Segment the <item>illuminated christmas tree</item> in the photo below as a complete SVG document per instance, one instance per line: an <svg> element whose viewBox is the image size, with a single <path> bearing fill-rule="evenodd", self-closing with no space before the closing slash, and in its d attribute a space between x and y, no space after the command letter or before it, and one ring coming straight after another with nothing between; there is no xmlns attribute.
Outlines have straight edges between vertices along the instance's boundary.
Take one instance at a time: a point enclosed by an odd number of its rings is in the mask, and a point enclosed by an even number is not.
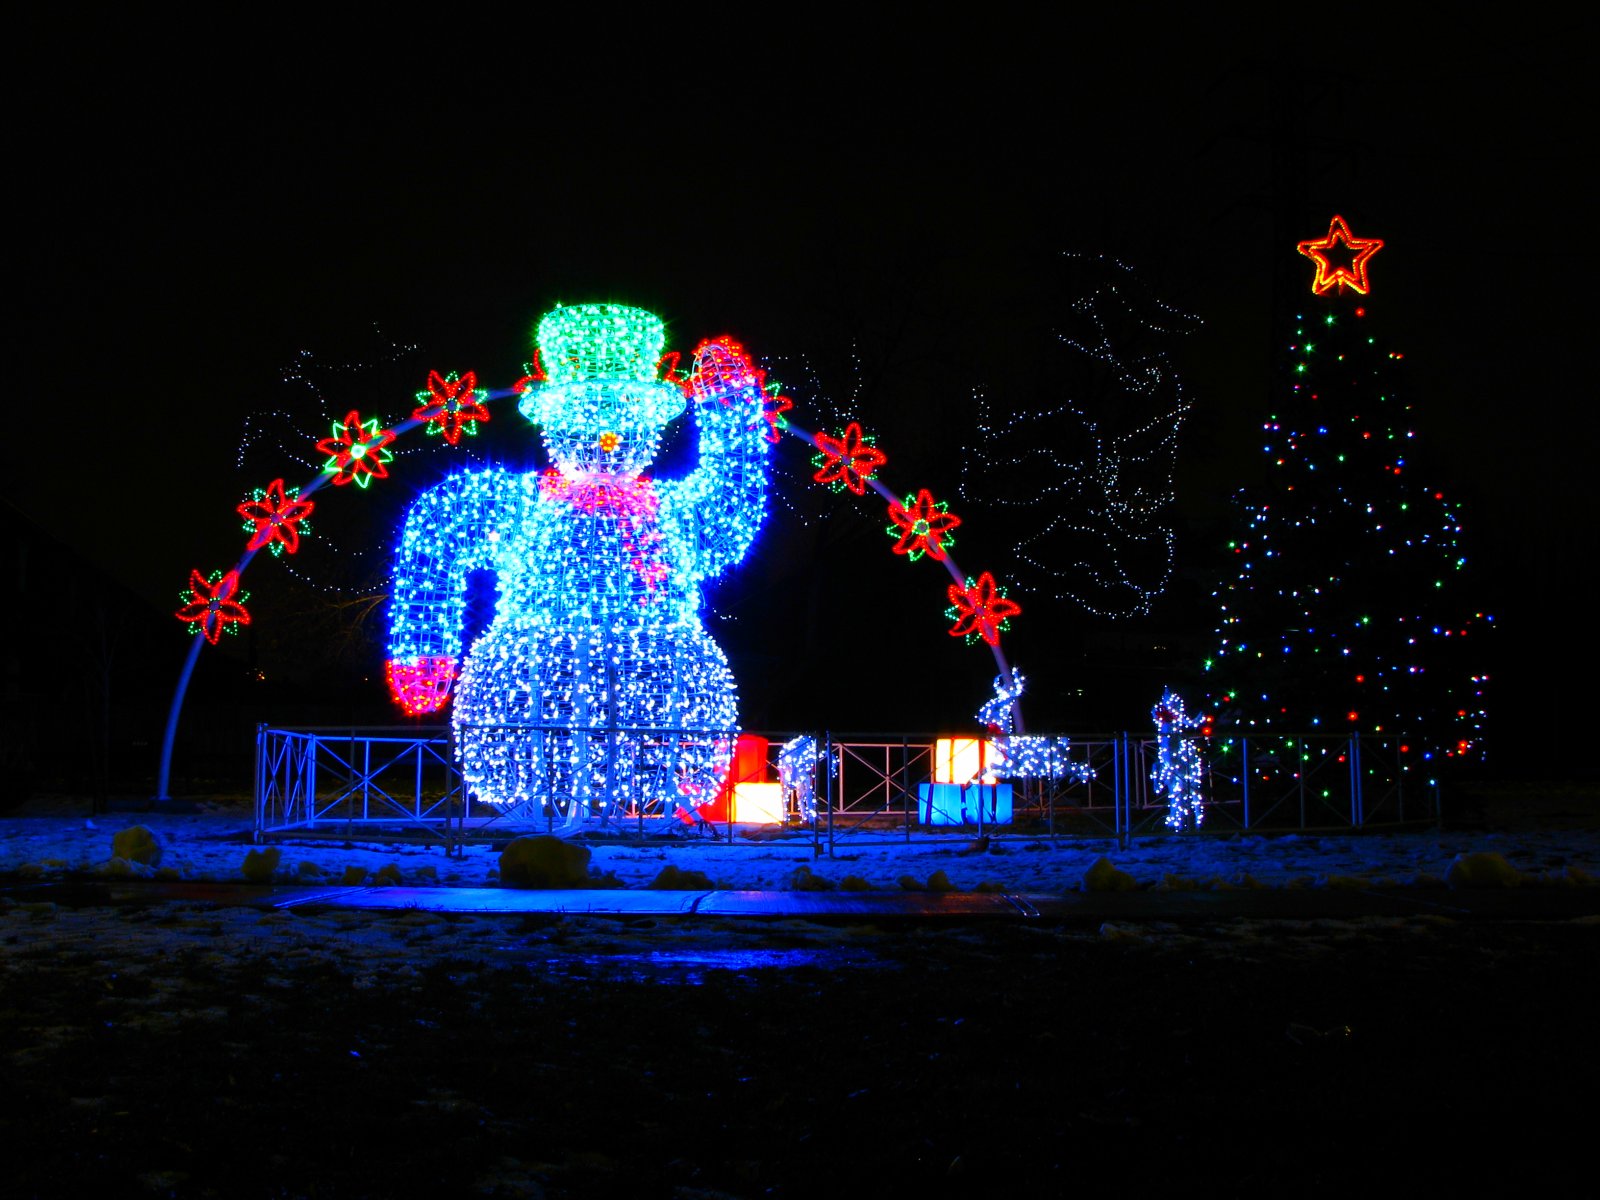
<svg viewBox="0 0 1600 1200"><path fill-rule="evenodd" d="M1481 634L1491 618L1476 606L1466 584L1461 521L1456 507L1414 464L1413 410L1403 380L1403 354L1386 336L1379 309L1369 299L1368 263L1383 242L1354 237L1341 217L1334 217L1327 238L1299 243L1299 251L1316 263L1315 281L1287 336L1272 412L1262 426L1269 482L1237 495L1242 528L1228 547L1235 569L1220 588L1219 649L1206 664L1212 709L1221 732L1248 736L1358 733L1392 741L1408 761L1438 767L1440 759L1470 756L1481 749L1485 713Z"/></svg>

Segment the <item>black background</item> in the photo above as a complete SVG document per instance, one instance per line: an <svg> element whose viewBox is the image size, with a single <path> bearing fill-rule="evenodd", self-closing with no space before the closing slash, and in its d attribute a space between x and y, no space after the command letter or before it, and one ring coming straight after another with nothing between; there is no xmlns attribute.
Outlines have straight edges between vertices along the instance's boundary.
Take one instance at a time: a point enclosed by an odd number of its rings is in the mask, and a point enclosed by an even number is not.
<svg viewBox="0 0 1600 1200"><path fill-rule="evenodd" d="M1232 489L1253 476L1273 363L1273 327L1310 279L1293 242L1322 234L1335 211L1388 246L1372 261L1373 305L1409 360L1424 462L1463 507L1485 605L1499 617L1491 711L1498 762L1550 765L1551 735L1583 710L1594 537L1586 508L1594 422L1588 387L1586 128L1592 97L1570 30L1483 25L1413 35L1329 22L1299 30L1228 21L1124 30L1046 25L825 24L793 13L758 23L594 21L532 13L501 28L361 27L104 24L30 31L10 86L12 368L4 497L152 615L148 670L127 683L163 710L187 642L171 613L190 568L231 565L243 543L231 507L273 472L302 482L311 472L238 456L247 416L296 407L281 372L305 350L320 364L359 360L390 341L419 347L403 364L324 375L328 408L403 418L427 368L473 370L491 387L517 378L535 319L556 301L625 300L662 314L674 349L724 331L743 339L789 388L800 423L846 412L879 434L891 486L953 496L979 385L1001 396L1050 328L1061 254L1108 255L1136 267L1152 293L1204 322L1174 359L1195 408L1179 453L1178 578L1151 618L1115 624L1026 592L1007 651L1035 680L1035 722L1081 729L1140 726L1162 683L1190 680L1213 623L1208 594ZM964 724L988 692L993 660L944 636L942 573L889 555L876 506L805 495L777 504L750 558L711 592L712 628L735 662L748 726L926 730ZM368 495L324 494L318 534L295 565L309 576L344 580L330 545L382 547L405 501L457 461L433 452L404 456ZM310 713L334 656L272 608L281 565L261 560L246 579L262 604L253 633L216 658L292 682ZM1000 561L1006 523L969 501L957 558L973 574ZM503 405L479 454L528 458L526 427ZM23 592L40 641L64 647L82 631L55 615L36 584ZM375 654L343 673L382 712ZM787 443L791 477L805 479L801 447Z"/></svg>

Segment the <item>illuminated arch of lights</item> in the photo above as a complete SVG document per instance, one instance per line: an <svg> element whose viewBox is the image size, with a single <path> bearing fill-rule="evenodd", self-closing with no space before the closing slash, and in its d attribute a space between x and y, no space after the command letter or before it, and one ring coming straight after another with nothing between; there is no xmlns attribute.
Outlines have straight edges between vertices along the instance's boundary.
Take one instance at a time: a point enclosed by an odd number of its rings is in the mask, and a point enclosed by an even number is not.
<svg viewBox="0 0 1600 1200"><path fill-rule="evenodd" d="M553 469L519 475L495 469L459 471L418 499L409 509L396 566L386 678L396 701L412 716L441 711L455 691L453 717L466 782L486 799L558 810L569 824L607 804L653 797L711 798L725 771L737 728L735 688L724 657L699 620L700 584L744 557L763 521L767 492L767 451L788 433L813 448L814 482L862 496L870 489L885 501L893 554L937 562L947 571L948 635L989 646L1006 681L1011 677L999 640L1022 610L990 572L966 576L950 554L961 519L924 487L900 496L878 478L887 456L855 421L835 433L803 431L788 419L795 405L734 340L725 336L700 342L688 378L678 376L678 354L663 354L664 326L653 314L616 304L559 307L540 322L535 358L511 389L479 389L474 372L431 374L409 418L392 425L353 408L316 445L323 469L300 488L276 478L235 507L248 536L242 557L229 571L193 572L177 616L197 635L174 696L163 747L159 795L166 796L176 720L199 649L251 620L238 580L258 552L293 556L308 534L317 491L388 480L394 442L420 427L454 447L491 419L490 403L515 396L522 413L539 426ZM667 424L691 406L700 436L700 464L686 479L656 482L643 474ZM496 622L464 658L460 638L466 574L484 566L502 576ZM560 736L531 741L518 729L564 729Z"/></svg>

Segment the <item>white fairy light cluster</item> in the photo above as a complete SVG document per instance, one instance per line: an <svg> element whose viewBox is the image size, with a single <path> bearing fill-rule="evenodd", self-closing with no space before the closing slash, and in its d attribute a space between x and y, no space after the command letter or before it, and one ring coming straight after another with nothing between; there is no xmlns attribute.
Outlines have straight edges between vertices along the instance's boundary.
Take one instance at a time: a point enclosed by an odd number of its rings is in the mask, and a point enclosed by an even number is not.
<svg viewBox="0 0 1600 1200"><path fill-rule="evenodd" d="M847 402L838 402L823 381L810 357L804 354L795 357L775 356L763 364L767 368L769 380L781 380L785 394L803 398L808 421L817 428L826 430L842 428L857 417L862 386L860 355L852 347L850 372L851 382ZM784 521L810 528L820 523L828 513L843 504L848 507L849 496L842 501L836 492L815 486L812 466L807 455L777 454L772 462L773 484L771 500L786 509Z"/></svg>
<svg viewBox="0 0 1600 1200"><path fill-rule="evenodd" d="M1156 762L1151 774L1153 791L1168 798L1167 826L1172 829L1199 828L1204 818L1203 794L1204 768L1198 745L1203 718L1187 716L1181 697L1168 688L1151 712L1156 728Z"/></svg>
<svg viewBox="0 0 1600 1200"><path fill-rule="evenodd" d="M483 469L458 472L420 497L408 512L395 565L389 636L391 684L411 712L435 711L459 668L452 719L466 788L479 800L568 829L589 818L709 801L725 776L738 730L735 683L724 655L701 623L701 585L745 556L765 516L768 455L759 376L737 344L723 338L701 344L689 389L700 457L687 478L659 482L643 476L667 425L686 408L683 389L656 376L665 335L658 317L616 304L558 308L540 321L538 340L547 380L525 392L520 411L537 425L554 468L542 473ZM470 648L461 642L468 575L481 568L495 572L499 588L495 620Z"/></svg>
<svg viewBox="0 0 1600 1200"><path fill-rule="evenodd" d="M1074 782L1087 782L1094 774L1087 762L1072 760L1068 754L1070 743L1068 738L1015 734L1015 707L1025 689L1026 681L1021 671L1013 670L1010 683L1002 676L995 678L995 696L984 703L977 714L978 722L994 741L997 757L986 766L987 773L998 779L1064 779Z"/></svg>
<svg viewBox="0 0 1600 1200"><path fill-rule="evenodd" d="M354 407L365 407L378 379L399 364L420 354L420 346L390 340L375 323L371 332L377 343L369 357L334 360L302 348L279 372L279 379L293 400L288 406L260 409L245 416L234 465L250 486L274 472L282 475L284 462L297 464L313 477L321 471L326 458L314 449L318 438L327 436L331 424ZM313 564L296 563L287 556L278 557L276 566L308 589L344 600L380 598L388 578L387 553L382 547L332 538L308 539ZM327 570L329 559L343 560L338 571ZM330 582L329 575L360 581L352 583ZM252 475L253 464L269 464ZM397 457L409 451L397 448Z"/></svg>
<svg viewBox="0 0 1600 1200"><path fill-rule="evenodd" d="M809 735L801 735L785 743L779 751L777 764L780 783L784 796L794 798L795 810L802 821L809 822L815 817L815 779L816 769L821 757L815 738Z"/></svg>
<svg viewBox="0 0 1600 1200"><path fill-rule="evenodd" d="M1148 296L1130 268L1112 259L1100 259L1102 282L1072 304L1073 319L1088 332L1081 338L1058 332L1057 340L1077 364L1088 363L1097 382L1085 386L1075 371L1058 385L1075 393L1045 408L999 407L980 388L975 442L963 457L961 493L964 500L1014 511L1018 573L1032 578L1035 591L1050 591L1100 617L1123 618L1147 614L1171 577L1175 538L1168 514L1175 497L1173 478L1179 433L1191 406L1166 355L1165 340L1190 331L1198 321Z"/></svg>
<svg viewBox="0 0 1600 1200"><path fill-rule="evenodd" d="M257 441L270 438L271 444L266 447L274 464L287 459L304 465L313 474L321 470L324 458L307 448L314 446L318 437L325 437L332 422L344 416L351 407L363 407L339 400L331 402L324 388L330 387L342 397L370 392L371 377L421 353L418 345L391 341L375 323L371 331L376 344L370 358L356 358L340 361L326 359L309 350L300 350L279 372L279 378L292 395L308 398L316 405L308 426L306 406L296 403L291 411L258 412L247 417L239 447L237 465L243 468Z"/></svg>

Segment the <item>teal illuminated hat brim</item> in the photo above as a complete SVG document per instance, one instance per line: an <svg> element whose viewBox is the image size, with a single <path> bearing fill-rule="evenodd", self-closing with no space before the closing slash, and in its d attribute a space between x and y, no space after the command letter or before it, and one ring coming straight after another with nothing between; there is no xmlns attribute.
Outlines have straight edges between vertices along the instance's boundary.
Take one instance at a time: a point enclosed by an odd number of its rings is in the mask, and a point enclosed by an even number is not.
<svg viewBox="0 0 1600 1200"><path fill-rule="evenodd" d="M661 429L685 410L686 400L681 390L673 384L622 379L542 384L519 401L519 412L532 423L557 429L584 428L586 410L596 407L602 393L613 393L608 402L625 408L632 428Z"/></svg>

